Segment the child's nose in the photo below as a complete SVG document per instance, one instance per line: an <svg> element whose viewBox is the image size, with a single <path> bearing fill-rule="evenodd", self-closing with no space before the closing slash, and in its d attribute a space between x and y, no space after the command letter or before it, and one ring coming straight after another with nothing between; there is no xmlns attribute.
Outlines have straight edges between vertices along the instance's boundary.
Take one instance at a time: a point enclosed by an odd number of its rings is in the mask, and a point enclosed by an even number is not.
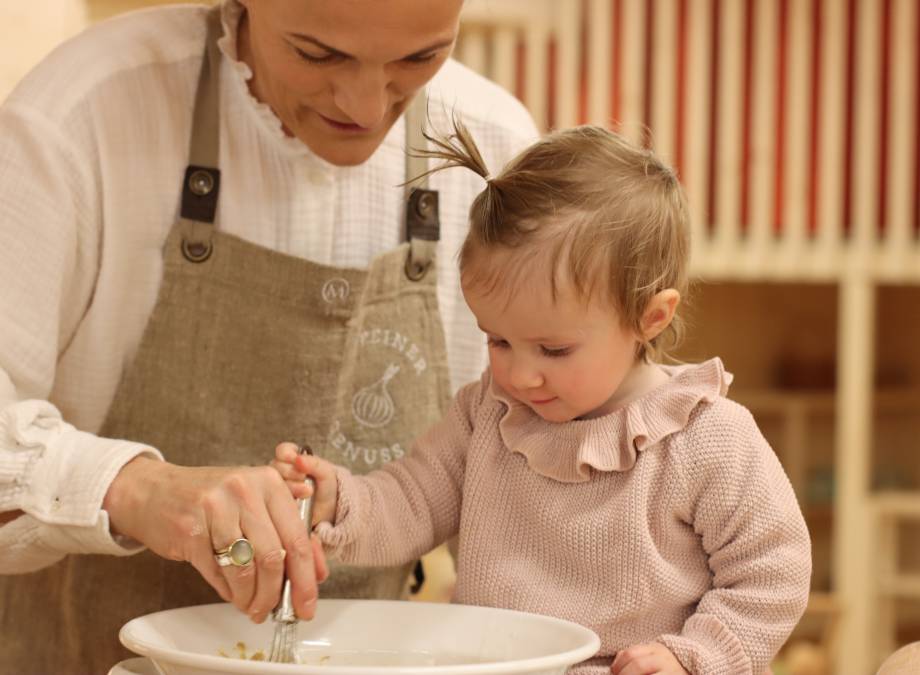
<svg viewBox="0 0 920 675"><path fill-rule="evenodd" d="M535 388L542 386L543 382L543 378L539 370L525 359L516 359L512 365L510 375L512 386L519 390L523 390Z"/></svg>

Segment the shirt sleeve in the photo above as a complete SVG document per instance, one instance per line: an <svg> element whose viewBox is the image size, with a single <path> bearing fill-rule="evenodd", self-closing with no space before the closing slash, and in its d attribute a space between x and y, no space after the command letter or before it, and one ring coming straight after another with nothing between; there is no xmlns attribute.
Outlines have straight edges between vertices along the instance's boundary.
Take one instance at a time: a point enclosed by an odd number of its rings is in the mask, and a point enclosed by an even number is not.
<svg viewBox="0 0 920 675"><path fill-rule="evenodd" d="M72 427L48 400L52 391L58 355L65 349L90 301L98 267L99 212L92 162L62 130L35 111L11 102L0 108L0 254L0 396L0 513L20 511L24 514L0 527L0 573L28 572L52 564L68 553L131 553L140 549L136 544L124 546L109 534L108 517L100 505L111 481L122 466L140 453L160 458L158 451L139 444L100 438Z"/></svg>
<svg viewBox="0 0 920 675"><path fill-rule="evenodd" d="M781 465L746 409L724 399L695 413L682 447L681 478L687 499L685 518L697 533L708 556L713 586L701 599L679 634L660 636L657 640L669 648L693 675L732 675L764 672L800 618L808 601L811 571L810 537L793 491Z"/></svg>
<svg viewBox="0 0 920 675"><path fill-rule="evenodd" d="M409 455L365 476L354 476L341 466L337 470L339 493L335 524L320 523L315 530L331 554L349 564L390 566L411 562L456 534L459 528L466 457L472 433L475 411L481 398L482 382L474 382L459 391L445 417L426 432L415 442Z"/></svg>

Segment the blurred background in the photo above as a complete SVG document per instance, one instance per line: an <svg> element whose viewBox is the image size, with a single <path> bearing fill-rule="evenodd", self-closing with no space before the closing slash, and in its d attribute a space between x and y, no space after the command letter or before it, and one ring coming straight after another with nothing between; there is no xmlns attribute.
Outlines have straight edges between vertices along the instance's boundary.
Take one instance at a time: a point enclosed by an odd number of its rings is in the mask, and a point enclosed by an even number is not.
<svg viewBox="0 0 920 675"><path fill-rule="evenodd" d="M776 675L869 674L898 646L920 639L920 168L920 8L918 0L468 0L455 57L518 95L544 130L588 122L613 127L656 150L677 169L689 196L694 226L689 338L678 357L695 362L718 354L736 377L730 396L749 407L786 468L808 521L814 548L813 594L809 609L776 666ZM156 2L141 0L46 0L40 4L0 0L0 100L48 50L91 23ZM429 599L449 592L435 587Z"/></svg>

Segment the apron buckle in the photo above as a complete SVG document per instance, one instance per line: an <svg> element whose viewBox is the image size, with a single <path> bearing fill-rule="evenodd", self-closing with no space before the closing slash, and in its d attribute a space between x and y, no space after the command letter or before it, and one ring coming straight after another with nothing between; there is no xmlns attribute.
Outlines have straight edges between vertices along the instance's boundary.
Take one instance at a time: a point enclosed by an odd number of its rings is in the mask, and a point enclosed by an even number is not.
<svg viewBox="0 0 920 675"><path fill-rule="evenodd" d="M440 237L439 206L438 191L416 188L410 192L406 214L406 240L418 239L429 241L438 241Z"/></svg>
<svg viewBox="0 0 920 675"><path fill-rule="evenodd" d="M404 267L406 276L411 281L415 282L419 281L424 277L431 266L431 260L422 261L414 259L410 248Z"/></svg>
<svg viewBox="0 0 920 675"><path fill-rule="evenodd" d="M213 245L210 240L200 241L190 241L183 238L181 244L182 255L190 262L195 263L201 263L205 261L210 257L213 250Z"/></svg>

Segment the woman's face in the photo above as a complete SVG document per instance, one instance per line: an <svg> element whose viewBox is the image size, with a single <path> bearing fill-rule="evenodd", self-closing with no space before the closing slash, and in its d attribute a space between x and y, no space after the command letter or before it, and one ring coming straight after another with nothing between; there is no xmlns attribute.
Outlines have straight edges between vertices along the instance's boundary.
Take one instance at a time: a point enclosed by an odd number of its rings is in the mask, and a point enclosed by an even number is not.
<svg viewBox="0 0 920 675"><path fill-rule="evenodd" d="M288 134L296 137L323 159L337 165L356 165L368 160L419 89L434 76L449 55L456 38L462 0L241 0L247 11L239 27L240 56L255 73L250 86L255 96L274 110Z"/></svg>

